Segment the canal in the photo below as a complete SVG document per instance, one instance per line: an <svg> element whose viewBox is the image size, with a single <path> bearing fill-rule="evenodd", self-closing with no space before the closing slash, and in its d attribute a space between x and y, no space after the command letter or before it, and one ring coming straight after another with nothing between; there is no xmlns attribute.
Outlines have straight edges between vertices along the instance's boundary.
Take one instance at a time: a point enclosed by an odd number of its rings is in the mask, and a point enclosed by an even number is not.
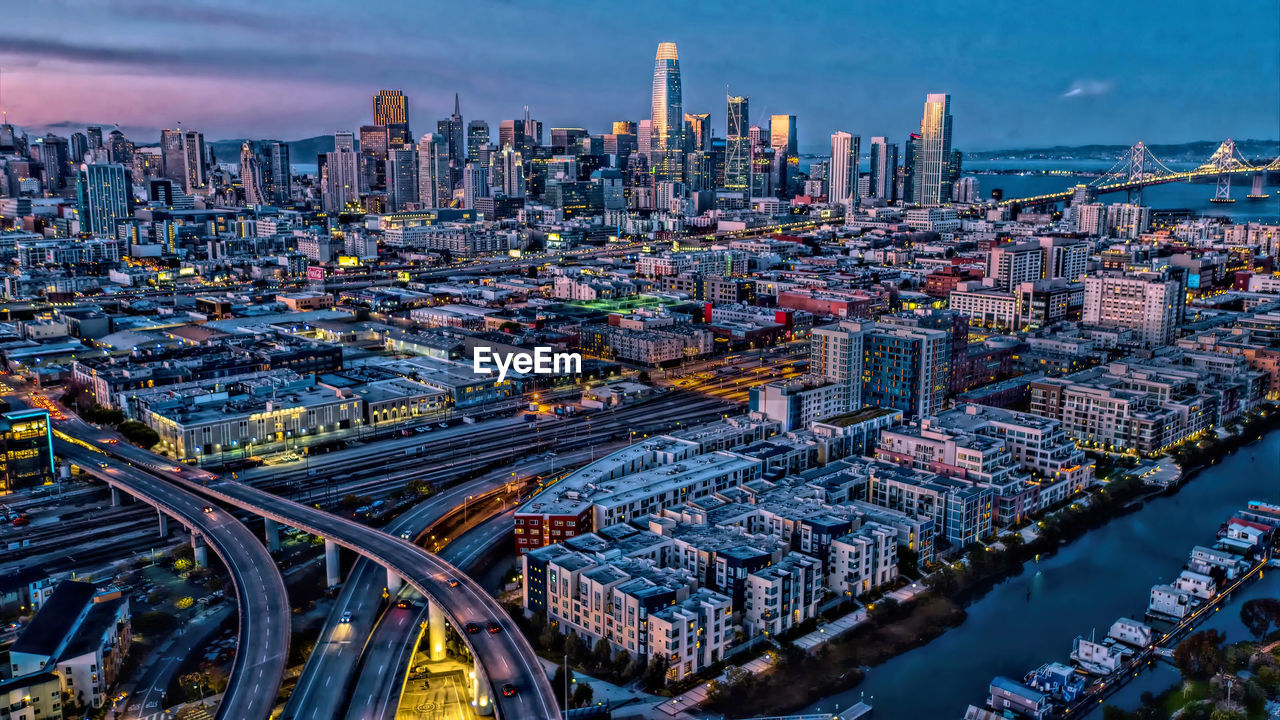
<svg viewBox="0 0 1280 720"><path fill-rule="evenodd" d="M812 712L846 708L863 697L874 706L876 719L961 718L968 704L984 705L988 684L995 674L1018 678L1047 661L1068 662L1074 636L1096 630L1101 637L1118 617L1143 618L1151 585L1175 579L1194 544L1211 544L1221 523L1252 499L1280 502L1280 430L1206 468L1174 495L1152 499L1138 511L1119 517L1061 548L1058 554L1028 563L1021 574L1007 580L967 608L967 620L930 643L869 670L861 686L811 705ZM1243 600L1263 595L1280 596L1280 570L1268 570L1263 579L1239 593L1199 629L1216 628L1225 631L1230 641L1248 639L1237 613ZM1177 681L1177 673L1167 665L1157 666L1108 701L1132 709L1144 689L1158 693Z"/></svg>

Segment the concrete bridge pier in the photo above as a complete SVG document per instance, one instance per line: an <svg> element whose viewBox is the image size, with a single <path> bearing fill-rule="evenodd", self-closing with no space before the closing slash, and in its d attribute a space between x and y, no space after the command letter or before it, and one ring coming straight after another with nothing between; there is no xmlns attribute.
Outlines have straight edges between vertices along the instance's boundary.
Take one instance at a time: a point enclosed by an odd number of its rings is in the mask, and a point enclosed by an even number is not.
<svg viewBox="0 0 1280 720"><path fill-rule="evenodd" d="M159 526L159 536L162 538L168 537L169 533L169 517L164 512L157 510Z"/></svg>
<svg viewBox="0 0 1280 720"><path fill-rule="evenodd" d="M485 716L494 714L493 701L490 691L488 680L480 663L476 661L470 674L471 681L472 701L473 708L478 715Z"/></svg>
<svg viewBox="0 0 1280 720"><path fill-rule="evenodd" d="M114 508L122 505L122 498L119 489L114 486L110 486L111 504Z"/></svg>
<svg viewBox="0 0 1280 720"><path fill-rule="evenodd" d="M208 566L207 557L207 546L202 537L195 533L191 534L191 542L193 549L194 560L196 568L205 568Z"/></svg>
<svg viewBox="0 0 1280 720"><path fill-rule="evenodd" d="M386 588L389 595L394 596L399 592L403 584L403 579L396 573L392 570L388 568L386 571Z"/></svg>
<svg viewBox="0 0 1280 720"><path fill-rule="evenodd" d="M272 519L264 518L264 538L269 552L276 552L280 550L280 544L278 523Z"/></svg>
<svg viewBox="0 0 1280 720"><path fill-rule="evenodd" d="M438 603L433 600L428 600L428 632L429 654L430 660L435 661L443 660L445 656L446 619L443 610Z"/></svg>
<svg viewBox="0 0 1280 720"><path fill-rule="evenodd" d="M326 538L324 542L327 583L328 587L335 587L341 583L341 573L339 547L336 543L331 540Z"/></svg>

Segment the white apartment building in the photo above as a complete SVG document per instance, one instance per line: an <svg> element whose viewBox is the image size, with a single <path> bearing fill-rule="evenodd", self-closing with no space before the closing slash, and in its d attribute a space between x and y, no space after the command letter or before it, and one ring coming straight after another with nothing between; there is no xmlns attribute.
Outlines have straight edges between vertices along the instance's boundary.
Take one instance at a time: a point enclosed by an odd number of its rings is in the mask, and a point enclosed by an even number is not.
<svg viewBox="0 0 1280 720"><path fill-rule="evenodd" d="M747 576L745 584L746 590L742 619L744 632L750 637L759 634L777 635L815 616L823 593L822 564L818 559L790 551L781 561L751 573Z"/></svg>
<svg viewBox="0 0 1280 720"><path fill-rule="evenodd" d="M1184 303L1181 283L1158 273L1139 273L1128 275L1115 271L1085 277L1084 322L1110 327L1132 328L1137 331L1142 342L1151 347L1170 344L1174 338Z"/></svg>
<svg viewBox="0 0 1280 720"><path fill-rule="evenodd" d="M867 522L857 530L833 540L829 550L830 561L826 581L828 589L838 594L855 597L872 591L893 581L898 575L896 533L894 528L874 522Z"/></svg>
<svg viewBox="0 0 1280 720"><path fill-rule="evenodd" d="M665 656L669 659L668 681L677 681L705 669L721 660L734 635L730 597L706 588L699 588L684 600L650 615L648 619L649 648L653 656Z"/></svg>

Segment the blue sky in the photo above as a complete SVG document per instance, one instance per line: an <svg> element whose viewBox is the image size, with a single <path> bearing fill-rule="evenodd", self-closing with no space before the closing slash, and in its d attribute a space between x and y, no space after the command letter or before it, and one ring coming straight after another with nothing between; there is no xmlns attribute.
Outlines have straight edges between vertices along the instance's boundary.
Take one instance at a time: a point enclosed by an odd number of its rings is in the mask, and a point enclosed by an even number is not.
<svg viewBox="0 0 1280 720"><path fill-rule="evenodd" d="M0 30L1 103L14 124L66 133L89 124L120 124L135 140L152 142L162 126L198 127L211 139L248 136L295 139L371 123L370 96L380 88L401 88L409 95L411 130L420 135L451 111L454 91L461 93L464 118L497 121L520 116L525 103L546 126L582 126L601 133L611 120L647 118L654 49L661 40L679 43L686 112L710 112L717 134L724 135L724 89L751 97L752 121L763 125L769 113L797 114L801 148L821 147L834 130L901 139L916 127L926 92L951 92L955 147L969 150L1081 143L1175 142L1235 138L1280 138L1280 3L1270 0L1207 2L1201 0L1032 2L949 0L757 3L749 0L621 3L607 0L418 2L131 0L38 0L6 4Z"/></svg>

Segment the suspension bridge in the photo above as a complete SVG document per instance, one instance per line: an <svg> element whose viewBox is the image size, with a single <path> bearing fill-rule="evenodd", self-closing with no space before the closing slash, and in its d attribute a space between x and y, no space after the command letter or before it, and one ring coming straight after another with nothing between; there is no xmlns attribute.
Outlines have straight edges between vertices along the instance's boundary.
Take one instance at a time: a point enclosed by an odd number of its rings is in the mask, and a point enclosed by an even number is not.
<svg viewBox="0 0 1280 720"><path fill-rule="evenodd" d="M1125 191L1132 198L1135 193L1140 204L1142 189L1149 186L1184 181L1216 179L1216 187L1212 202L1229 203L1236 201L1231 197L1232 179L1253 176L1249 200L1269 197L1265 190L1267 173L1280 171L1280 156L1268 164L1253 164L1241 155L1232 139L1226 139L1205 162L1191 170L1175 171L1154 155L1142 141L1130 147L1107 172L1094 179L1086 186L1092 195ZM999 206L1019 205L1024 207L1050 205L1073 198L1078 188L1070 188L1063 191L1028 197L1004 199L998 202Z"/></svg>

